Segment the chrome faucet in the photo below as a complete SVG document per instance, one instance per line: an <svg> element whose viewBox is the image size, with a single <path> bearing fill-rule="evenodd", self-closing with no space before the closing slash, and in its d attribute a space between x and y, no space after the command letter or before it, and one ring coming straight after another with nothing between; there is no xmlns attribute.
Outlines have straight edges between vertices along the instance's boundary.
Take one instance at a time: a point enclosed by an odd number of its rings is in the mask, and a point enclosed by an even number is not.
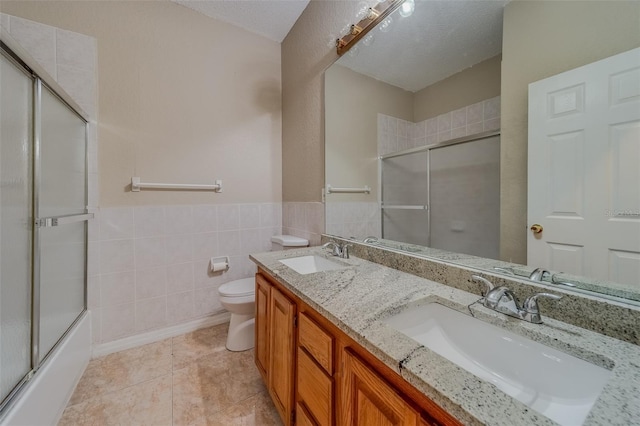
<svg viewBox="0 0 640 426"><path fill-rule="evenodd" d="M332 247L332 251L331 254L338 257L342 258L349 259L349 247L353 247L353 245L348 243L341 244L333 241L330 241L322 245L322 249Z"/></svg>
<svg viewBox="0 0 640 426"><path fill-rule="evenodd" d="M545 275L551 275L549 271L543 268L537 268L533 270L529 276L529 279L533 281L541 281L544 279Z"/></svg>
<svg viewBox="0 0 640 426"><path fill-rule="evenodd" d="M472 275L472 281L484 283L488 288L481 302L485 307L510 316L529 322L537 324L542 323L538 303L538 298L543 297L549 298L555 300L561 299L561 296L548 293L538 293L526 299L520 309L517 299L511 290L505 286L496 287L488 280L482 277L476 275Z"/></svg>

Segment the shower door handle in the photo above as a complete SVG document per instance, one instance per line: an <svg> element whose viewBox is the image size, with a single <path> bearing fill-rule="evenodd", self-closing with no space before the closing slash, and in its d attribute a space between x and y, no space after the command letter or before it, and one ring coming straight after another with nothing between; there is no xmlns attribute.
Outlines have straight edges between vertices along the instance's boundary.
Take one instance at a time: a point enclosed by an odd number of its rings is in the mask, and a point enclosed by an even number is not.
<svg viewBox="0 0 640 426"><path fill-rule="evenodd" d="M89 220L94 218L94 213L87 213L83 214L79 214L60 216L44 218L36 219L36 226L43 227L52 227L70 224Z"/></svg>

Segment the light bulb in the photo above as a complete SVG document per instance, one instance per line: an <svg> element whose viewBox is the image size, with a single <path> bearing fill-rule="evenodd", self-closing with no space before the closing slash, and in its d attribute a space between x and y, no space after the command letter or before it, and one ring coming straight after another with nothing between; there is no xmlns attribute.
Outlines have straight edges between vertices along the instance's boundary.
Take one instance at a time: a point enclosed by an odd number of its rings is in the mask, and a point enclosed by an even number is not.
<svg viewBox="0 0 640 426"><path fill-rule="evenodd" d="M391 27L391 25L393 21L391 17L387 17L386 19L381 22L379 28L381 32L385 33L389 31Z"/></svg>
<svg viewBox="0 0 640 426"><path fill-rule="evenodd" d="M368 34L362 41L363 45L367 46L371 46L375 40L373 34Z"/></svg>
<svg viewBox="0 0 640 426"><path fill-rule="evenodd" d="M400 8L399 13L402 17L407 17L411 15L414 11L415 9L415 0L405 0L402 4Z"/></svg>

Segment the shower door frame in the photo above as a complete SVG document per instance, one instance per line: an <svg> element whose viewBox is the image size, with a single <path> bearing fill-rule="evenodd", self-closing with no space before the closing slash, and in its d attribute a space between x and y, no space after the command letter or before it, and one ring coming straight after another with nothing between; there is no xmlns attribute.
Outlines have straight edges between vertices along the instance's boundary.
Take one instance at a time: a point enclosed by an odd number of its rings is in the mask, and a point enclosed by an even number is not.
<svg viewBox="0 0 640 426"><path fill-rule="evenodd" d="M59 85L50 79L46 73L40 74L31 67L2 40L0 40L0 54L12 63L32 80L33 89L32 94L32 126L30 130L32 136L31 143L31 215L28 219L32 230L31 245L31 282L25 284L31 286L31 339L30 346L31 368L26 374L6 396L0 403L0 423L30 382L36 377L38 370L45 365L70 332L83 317L88 309L87 279L88 275L88 219L93 218L93 213L88 213L88 159L89 117L82 112L79 107L75 106L59 93ZM84 123L84 214L75 216L85 216L84 222L84 265L83 308L44 357L40 361L40 323L41 317L40 307L41 303L40 296L41 285L40 278L41 257L40 228L44 226L49 226L58 218L39 218L39 200L41 184L41 144L42 140L41 127L42 113L41 109L42 93L44 87Z"/></svg>
<svg viewBox="0 0 640 426"><path fill-rule="evenodd" d="M428 233L426 246L431 248L431 174L429 169L431 156L431 150L445 147L488 139L502 134L500 130L492 130L441 142L434 144L422 146L384 155L378 157L378 178L381 215L380 214L381 226L381 237L384 238L384 217L383 210L385 209L384 204L384 182L383 161L387 159L421 153L426 151L427 184L427 204L423 207L427 212L427 225ZM423 209L422 205L413 206L407 205L405 206L398 206L395 208L408 209Z"/></svg>

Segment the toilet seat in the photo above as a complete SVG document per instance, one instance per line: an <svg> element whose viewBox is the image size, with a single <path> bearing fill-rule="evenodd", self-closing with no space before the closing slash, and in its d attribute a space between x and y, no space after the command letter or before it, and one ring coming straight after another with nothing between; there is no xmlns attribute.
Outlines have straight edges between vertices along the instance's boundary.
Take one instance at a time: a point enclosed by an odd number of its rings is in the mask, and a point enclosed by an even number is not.
<svg viewBox="0 0 640 426"><path fill-rule="evenodd" d="M220 286L218 290L221 296L231 298L249 296L253 295L255 292L255 282L254 278L245 278L227 283Z"/></svg>

